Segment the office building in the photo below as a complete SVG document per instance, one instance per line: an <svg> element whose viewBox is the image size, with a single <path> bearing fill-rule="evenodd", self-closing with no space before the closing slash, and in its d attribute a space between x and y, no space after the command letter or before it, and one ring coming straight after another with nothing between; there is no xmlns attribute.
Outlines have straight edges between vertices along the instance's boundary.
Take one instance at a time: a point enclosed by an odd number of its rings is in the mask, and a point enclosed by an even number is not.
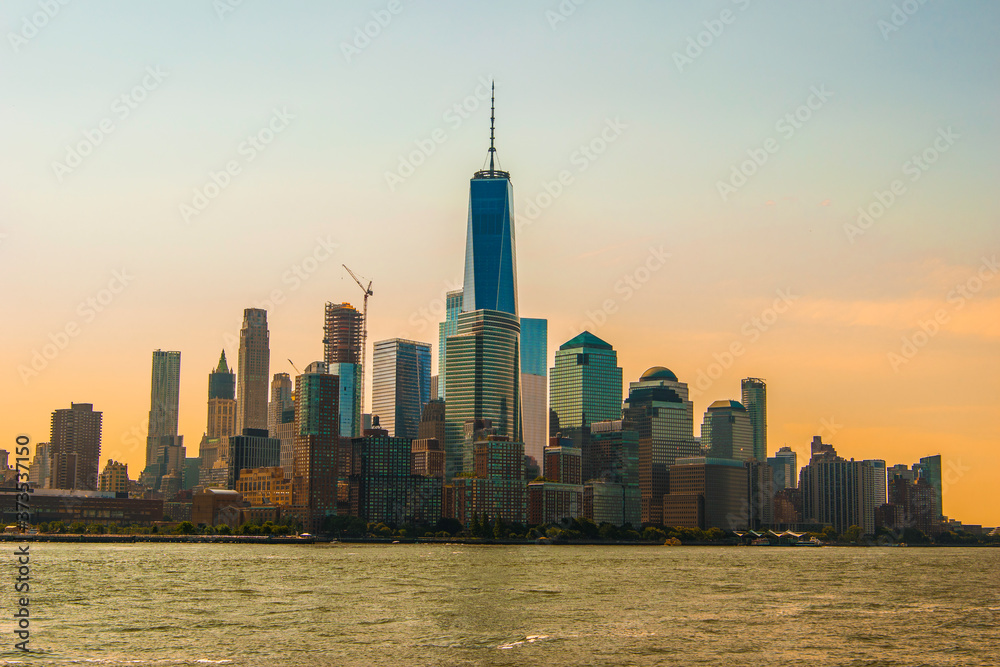
<svg viewBox="0 0 1000 667"><path fill-rule="evenodd" d="M557 524L583 516L584 503L583 496L583 486L579 484L570 484L547 481L538 481L527 484L528 508L528 525L549 524Z"/></svg>
<svg viewBox="0 0 1000 667"><path fill-rule="evenodd" d="M267 419L269 367L269 336L266 310L254 308L244 309L244 319L240 334L240 343L238 356L237 381L236 433L243 433L244 429L266 430L268 426Z"/></svg>
<svg viewBox="0 0 1000 667"><path fill-rule="evenodd" d="M272 467L279 467L280 461L280 440L270 437L266 429L244 429L242 434L228 437L227 476L226 488L235 489L240 472L245 469Z"/></svg>
<svg viewBox="0 0 1000 667"><path fill-rule="evenodd" d="M508 437L512 441L521 442L519 335L519 318L506 313L488 310L460 313L457 322L457 333L448 339L447 365L446 436L445 440L447 479L459 473L472 471L473 466L473 447L476 436L475 424L489 421L495 434Z"/></svg>
<svg viewBox="0 0 1000 667"><path fill-rule="evenodd" d="M282 423L283 413L289 409L293 409L292 388L292 382L288 373L275 373L271 379L270 398L268 405L268 431L272 436L276 434L278 424Z"/></svg>
<svg viewBox="0 0 1000 667"><path fill-rule="evenodd" d="M776 492L781 489L788 488L797 488L798 475L797 456L795 452L788 446L783 446L776 453L774 457L770 457L766 460L774 472L774 487Z"/></svg>
<svg viewBox="0 0 1000 667"><path fill-rule="evenodd" d="M445 399L446 381L446 360L447 338L457 333L457 319L462 310L464 290L454 290L446 293L446 309L445 320L439 324L438 376L438 390L434 397Z"/></svg>
<svg viewBox="0 0 1000 667"><path fill-rule="evenodd" d="M435 438L420 438L412 441L411 452L411 474L416 475L444 478L445 468L445 454L442 444Z"/></svg>
<svg viewBox="0 0 1000 667"><path fill-rule="evenodd" d="M428 402L424 407L418 427L418 438L435 438L444 447L446 431L445 424L446 426L445 402L439 399L435 399Z"/></svg>
<svg viewBox="0 0 1000 667"><path fill-rule="evenodd" d="M236 483L236 490L251 507L274 505L286 506L291 505L292 497L292 480L286 477L283 469L279 467L261 467L263 468L245 469L241 470Z"/></svg>
<svg viewBox="0 0 1000 667"><path fill-rule="evenodd" d="M215 440L235 434L236 421L235 374L229 369L224 351L222 351L217 368L209 374L208 389L208 417L206 435L208 440Z"/></svg>
<svg viewBox="0 0 1000 667"><path fill-rule="evenodd" d="M746 378L741 381L742 403L746 410L752 426L752 455L759 461L764 461L767 457L767 419L766 386L764 379L754 378Z"/></svg>
<svg viewBox="0 0 1000 667"><path fill-rule="evenodd" d="M469 209L464 280L463 312L468 313L481 310L497 311L518 317L516 265L516 252L513 195L509 173L496 168L493 123L493 115L491 111L491 132L489 154L489 170L476 171L470 183Z"/></svg>
<svg viewBox="0 0 1000 667"><path fill-rule="evenodd" d="M146 525L163 520L163 501L154 499L137 499L117 497L115 493L89 490L39 489L31 493L31 523L36 524L60 521L67 525L82 523L89 525L95 523L113 523L123 526L135 524ZM18 522L19 513L23 513L23 508L18 507L19 498L17 489L0 489L0 519L7 525Z"/></svg>
<svg viewBox="0 0 1000 667"><path fill-rule="evenodd" d="M560 434L582 450L585 469L588 465L590 425L597 422L621 419L622 413L622 371L617 362L617 354L611 345L585 330L560 346L555 356L555 362L550 374L550 419L554 423L549 431L552 436Z"/></svg>
<svg viewBox="0 0 1000 667"><path fill-rule="evenodd" d="M553 437L549 446L544 449L543 456L543 476L549 481L579 486L582 482L581 475L581 449L571 446L571 441L567 438Z"/></svg>
<svg viewBox="0 0 1000 667"><path fill-rule="evenodd" d="M93 404L81 403L71 403L71 409L57 409L52 413L49 449L50 473L49 487L53 489L97 490L99 479L99 468L102 422L102 412L93 410Z"/></svg>
<svg viewBox="0 0 1000 667"><path fill-rule="evenodd" d="M520 325L520 342L523 438L525 445L525 453L539 461L549 438L548 425L547 336L547 319L521 318Z"/></svg>
<svg viewBox="0 0 1000 667"><path fill-rule="evenodd" d="M639 443L639 481L641 497L641 523L658 525L663 523L663 496L669 492L669 468L679 459L695 457L700 453L700 446L693 436L693 403L688 399L688 384L680 382L671 370L657 366L644 371L638 382L629 383L629 396L625 403L623 417L637 432Z"/></svg>
<svg viewBox="0 0 1000 667"><path fill-rule="evenodd" d="M741 530L748 528L749 511L747 503L748 491L748 471L743 461L706 457L692 457L675 461L669 471L669 481L670 493L663 497L664 525L705 529L716 527L726 531Z"/></svg>
<svg viewBox="0 0 1000 667"><path fill-rule="evenodd" d="M339 448L339 377L328 374L314 373L297 376L295 390L295 436L293 454L293 505L299 508L307 526L314 531L320 529L326 517L336 515Z"/></svg>
<svg viewBox="0 0 1000 667"><path fill-rule="evenodd" d="M381 426L393 437L411 439L418 437L418 427L424 406L430 399L431 344L397 338L374 343L372 389L372 414L379 416Z"/></svg>
<svg viewBox="0 0 1000 667"><path fill-rule="evenodd" d="M706 411L702 425L700 445L708 453L709 457L717 459L733 459L745 462L755 458L753 429L747 410L741 403L731 400L720 400L712 403ZM766 456L755 460L764 461Z"/></svg>

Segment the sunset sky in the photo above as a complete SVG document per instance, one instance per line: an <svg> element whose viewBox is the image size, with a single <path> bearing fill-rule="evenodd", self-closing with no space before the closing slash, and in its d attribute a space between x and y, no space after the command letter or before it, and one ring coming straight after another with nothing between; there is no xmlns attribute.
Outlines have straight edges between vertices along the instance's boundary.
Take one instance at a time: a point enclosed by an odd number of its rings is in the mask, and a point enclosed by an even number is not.
<svg viewBox="0 0 1000 667"><path fill-rule="evenodd" d="M104 412L103 459L125 460L134 479L143 468L152 350L181 350L181 432L192 457L205 428L207 377L223 348L233 364L244 307L268 308L272 374L321 358L323 302L360 302L360 291L341 264L374 281L368 342L405 336L436 346L444 292L461 286L470 176L485 163L489 133L488 81L496 79L498 156L515 189L520 314L549 319L549 353L585 327L616 347L627 382L655 364L669 367L694 390L696 425L712 400L740 397L739 378L755 375L768 381L769 453L787 443L805 464L812 435L820 434L844 456L907 464L940 452L944 465L944 513L967 523L1000 524L995 478L1000 470L1000 205L1000 5L993 2L802 3L798 2L462 2L268 3L258 0L67 3L10 0L0 5L0 124L0 272L4 287L0 447L13 451L17 434L47 442L51 411L84 401Z"/></svg>

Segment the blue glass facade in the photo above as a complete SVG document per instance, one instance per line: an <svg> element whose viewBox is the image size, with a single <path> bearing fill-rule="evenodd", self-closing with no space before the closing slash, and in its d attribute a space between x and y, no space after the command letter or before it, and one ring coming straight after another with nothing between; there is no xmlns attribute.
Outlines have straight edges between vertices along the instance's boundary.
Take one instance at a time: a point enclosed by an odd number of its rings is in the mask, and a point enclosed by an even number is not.
<svg viewBox="0 0 1000 667"><path fill-rule="evenodd" d="M382 428L388 431L393 437L413 439L418 437L418 427L423 408L431 399L430 390L431 347L429 343L398 339L391 339L374 343L373 368L373 388L372 413L379 416Z"/></svg>
<svg viewBox="0 0 1000 667"><path fill-rule="evenodd" d="M517 315L516 263L511 182L504 172L478 172L470 183L470 192L464 288L463 311L490 310Z"/></svg>
<svg viewBox="0 0 1000 667"><path fill-rule="evenodd" d="M339 403L339 434L346 437L360 437L362 432L360 407L361 395L361 365L357 363L334 362L329 364L329 373L339 377L340 392Z"/></svg>
<svg viewBox="0 0 1000 667"><path fill-rule="evenodd" d="M463 290L457 290L446 293L446 320L439 324L438 384L438 393L437 398L446 399L446 357L447 337L454 335L457 331L457 317L462 312L463 298Z"/></svg>

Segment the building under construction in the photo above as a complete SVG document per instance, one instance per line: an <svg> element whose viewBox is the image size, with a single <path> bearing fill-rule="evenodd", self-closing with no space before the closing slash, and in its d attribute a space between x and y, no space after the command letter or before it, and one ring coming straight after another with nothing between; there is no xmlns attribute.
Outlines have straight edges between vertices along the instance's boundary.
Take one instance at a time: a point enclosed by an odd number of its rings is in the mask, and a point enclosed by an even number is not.
<svg viewBox="0 0 1000 667"><path fill-rule="evenodd" d="M361 363L363 320L363 315L349 303L342 303L338 304L327 302L325 308L324 335L324 359L328 364L339 363Z"/></svg>

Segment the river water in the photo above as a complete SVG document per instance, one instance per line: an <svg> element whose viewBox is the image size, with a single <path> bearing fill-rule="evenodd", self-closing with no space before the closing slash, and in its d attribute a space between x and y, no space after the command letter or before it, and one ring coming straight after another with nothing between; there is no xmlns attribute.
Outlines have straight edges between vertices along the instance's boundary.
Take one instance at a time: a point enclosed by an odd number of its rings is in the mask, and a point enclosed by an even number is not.
<svg viewBox="0 0 1000 667"><path fill-rule="evenodd" d="M798 548L554 546L384 545L42 544L31 545L30 656L14 650L15 560L9 555L0 629L0 664L207 665L572 665L1000 665L1000 548Z"/></svg>

